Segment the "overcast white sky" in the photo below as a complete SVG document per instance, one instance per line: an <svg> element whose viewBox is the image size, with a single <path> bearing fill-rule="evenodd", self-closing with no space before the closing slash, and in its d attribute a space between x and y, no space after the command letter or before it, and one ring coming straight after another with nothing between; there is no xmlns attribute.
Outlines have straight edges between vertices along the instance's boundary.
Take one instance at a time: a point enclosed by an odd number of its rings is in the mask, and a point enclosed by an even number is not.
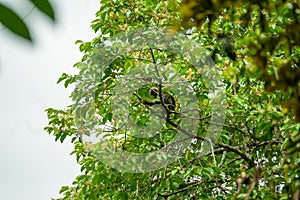
<svg viewBox="0 0 300 200"><path fill-rule="evenodd" d="M25 20L30 27L35 41L34 46L13 35L7 30L0 30L0 134L1 138L0 151L0 199L15 200L43 200L59 197L58 192L62 185L70 185L79 173L79 165L76 164L75 157L69 155L73 148L69 141L62 144L54 141L54 137L42 130L47 124L47 118L44 110L49 107L58 108L64 108L71 103L69 96L71 90L64 89L63 85L56 85L57 80L63 72L75 73L76 71L72 68L73 64L79 61L82 55L78 50L78 46L74 44L77 39L88 41L96 36L90 27L90 23L94 18L95 14L99 7L99 0L52 0L57 14L57 24L53 23L35 9ZM7 3L17 10L24 17L32 8L31 4L23 0L0 0Z"/></svg>

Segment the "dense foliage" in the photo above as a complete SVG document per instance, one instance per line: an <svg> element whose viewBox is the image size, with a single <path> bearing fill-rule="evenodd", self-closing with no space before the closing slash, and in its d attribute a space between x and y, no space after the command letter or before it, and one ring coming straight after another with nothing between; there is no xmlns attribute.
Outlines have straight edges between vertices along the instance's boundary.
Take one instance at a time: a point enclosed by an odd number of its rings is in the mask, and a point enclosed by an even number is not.
<svg viewBox="0 0 300 200"><path fill-rule="evenodd" d="M64 199L299 199L300 176L299 95L299 60L300 52L299 27L300 3L296 1L203 1L189 0L183 2L174 0L156 1L141 1L103 0L91 27L100 35L90 42L77 41L84 55L81 61L73 65L80 70L76 75L63 74L58 82L64 81L64 86L77 83L71 97L75 103L64 110L47 109L49 124L45 129L63 143L68 136L74 144L74 152L82 172L70 186L63 186L61 190ZM120 38L110 39L125 31L132 30L138 35L141 28L151 26L159 29L168 28L176 30L198 44L204 49L202 53L212 58L218 71L226 93L224 109L226 113L224 124L214 123L214 100L222 101L219 95L210 95L211 86L220 82L209 82L206 77L213 79L213 75L208 71L195 67L188 54L179 54L158 48L163 42L156 37L152 38L152 43L158 43L155 49L150 45L140 49L130 49L110 61L113 51L108 54L102 49L120 49ZM144 154L162 149L175 139L180 131L190 141L179 158L159 169L136 173L115 169L107 165L107 160L112 159L114 152L106 151L107 159L99 159L98 152L106 148L104 141L110 141L116 151L123 151ZM136 137L128 133L136 131L128 126L127 120L141 127L146 127L154 123L154 127L160 125L159 134L149 137ZM204 154L199 154L206 141L205 134L213 123L215 129L223 127L218 141ZM196 127L196 132L182 130L186 118L185 106L191 105L197 111L188 127ZM155 124L158 119L153 105L161 105L166 111L163 124ZM144 73L143 77L135 76L135 83L124 78L129 73L135 74ZM88 141L83 138L93 135L95 130L100 142ZM189 92L181 87L186 81L191 85L193 91ZM152 160L155 168L155 162L166 159L158 153ZM122 109L124 93L129 93L126 108ZM133 169L139 169L143 163L133 162ZM174 74L180 74L179 82L174 81ZM189 51L187 47L182 47L175 42L179 49ZM123 163L122 157L118 157L117 163ZM202 60L204 65L211 67L206 60ZM163 101L162 97L169 97L170 101ZM133 35L128 34L128 43ZM192 92L196 98L189 97ZM159 77L154 82L155 74ZM128 116L122 118L126 112Z"/></svg>

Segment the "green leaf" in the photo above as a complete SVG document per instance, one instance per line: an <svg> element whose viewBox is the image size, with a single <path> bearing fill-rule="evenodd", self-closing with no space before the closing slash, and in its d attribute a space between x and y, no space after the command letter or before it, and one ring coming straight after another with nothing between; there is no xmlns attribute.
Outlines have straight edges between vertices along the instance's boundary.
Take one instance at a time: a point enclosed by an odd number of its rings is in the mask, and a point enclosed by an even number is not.
<svg viewBox="0 0 300 200"><path fill-rule="evenodd" d="M82 44L84 42L81 40L76 40L75 44Z"/></svg>
<svg viewBox="0 0 300 200"><path fill-rule="evenodd" d="M57 84L64 80L64 79L68 78L68 75L65 73L63 73L59 79L58 78Z"/></svg>
<svg viewBox="0 0 300 200"><path fill-rule="evenodd" d="M52 6L48 0L28 0L30 1L42 12L52 19L54 22L55 20L55 14L53 9Z"/></svg>
<svg viewBox="0 0 300 200"><path fill-rule="evenodd" d="M12 10L4 5L0 3L0 23L4 25L7 28L14 33L27 40L32 41L32 40L29 29L28 28L24 21Z"/></svg>
<svg viewBox="0 0 300 200"><path fill-rule="evenodd" d="M60 142L63 143L66 138L68 135L69 134L62 134L60 138Z"/></svg>
<svg viewBox="0 0 300 200"><path fill-rule="evenodd" d="M76 81L76 76L72 76L68 77L65 81L64 86L66 89L68 86Z"/></svg>
<svg viewBox="0 0 300 200"><path fill-rule="evenodd" d="M59 192L59 194L61 194L69 189L69 187L67 186L62 186L62 187Z"/></svg>
<svg viewBox="0 0 300 200"><path fill-rule="evenodd" d="M127 200L129 197L127 193L123 192L119 192L115 195L117 196L113 199L123 200Z"/></svg>
<svg viewBox="0 0 300 200"><path fill-rule="evenodd" d="M238 195L237 198L243 199L247 197L247 194L246 193L242 193Z"/></svg>

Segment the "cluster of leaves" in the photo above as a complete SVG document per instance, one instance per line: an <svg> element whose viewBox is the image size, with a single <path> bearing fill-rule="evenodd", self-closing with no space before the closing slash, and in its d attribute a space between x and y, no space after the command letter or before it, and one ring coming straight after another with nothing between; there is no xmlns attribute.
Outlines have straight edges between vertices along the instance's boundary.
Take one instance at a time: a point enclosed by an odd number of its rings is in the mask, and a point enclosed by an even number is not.
<svg viewBox="0 0 300 200"><path fill-rule="evenodd" d="M266 91L276 93L278 89L288 97L281 100L277 99L285 108L282 113L288 112L287 109L293 110L295 123L300 121L300 97L299 92L300 68L300 37L299 33L300 27L300 1L275 1L271 0L259 1L217 1L185 0L181 6L181 11L183 18L181 22L184 27L194 26L201 30L206 30L211 37L225 37L230 38L230 43L222 43L222 48L221 55L225 53L232 60L235 65L226 69L227 76L231 76L233 81L239 81L241 74L245 71L252 77L256 78L264 82L264 87ZM300 138L299 129L297 129L294 134L286 136L290 140L286 148L289 156L292 161L288 161L289 165L285 165L288 170L295 169L289 174L293 177L298 177L299 173L299 161L295 161L299 156L299 150ZM297 178L293 180L293 188L290 192L290 197L298 198L299 192L299 180ZM215 59L216 64L220 61ZM237 62L243 60L243 63Z"/></svg>
<svg viewBox="0 0 300 200"><path fill-rule="evenodd" d="M100 35L91 42L78 41L81 51L85 54L80 62L73 65L81 71L75 77L64 74L59 81L65 80L65 87L74 82L78 83L71 96L75 103L63 111L48 108L49 126L44 128L62 142L66 137L72 138L76 158L81 167L82 174L78 176L71 186L62 186L63 199L293 199L299 199L299 122L297 112L292 113L289 106L283 106L281 102L295 101L298 88L297 47L299 40L299 33L290 33L290 27L296 30L299 12L297 3L274 1L200 1L192 0L183 2L174 0L158 1L143 1L103 0L91 27ZM173 72L167 71L171 66L192 85L197 97L197 105L200 111L200 117L194 119L198 129L194 135L186 133L193 140L179 159L165 167L151 172L137 173L122 172L105 165L93 152L97 146L83 140L84 135L88 135L97 127L103 140L111 140L117 149L142 153L162 148L176 136L176 127L171 121L163 125L160 134L150 138L137 138L126 134L127 127L122 126L127 118L119 118L113 111L117 104L122 107L121 95L114 92L131 91L129 113L134 122L146 127L150 121L150 108L141 103L141 99L150 103L154 101L149 93L150 84L147 76L135 78L140 87L133 90L125 90L131 85L122 85L122 91L117 88L125 74L143 67L147 72L159 67L171 81ZM220 137L212 149L203 155L199 154L212 116L212 105L207 84L202 77L204 72L193 67L183 57L157 49L153 50L146 47L138 51L130 51L114 60L108 67L103 69L99 60L99 45L104 44L113 36L126 30L133 30L144 26L167 27L179 27L183 34L200 44L213 59L222 76L226 92L226 118L224 124L214 124L223 127ZM185 95L178 93L175 97L179 120L184 118L183 109L185 101L179 102L177 98ZM290 74L294 76L292 85L287 79L282 79L291 69L296 71ZM165 84L162 91L171 93L175 84ZM287 84L288 91L282 92L280 84ZM283 73L281 68L290 65ZM164 63L165 68L158 63Z"/></svg>
<svg viewBox="0 0 300 200"><path fill-rule="evenodd" d="M182 25L187 26L196 26L203 29L206 24L209 35L224 35L235 39L236 32L247 31L244 35L239 35L239 42L233 45L238 49L244 50L240 55L243 59L247 60L252 67L253 75L262 79L265 83L266 90L273 91L279 89L285 92L293 91L293 97L288 101L282 103L288 108L293 109L296 117L296 122L300 121L299 83L300 75L299 67L300 63L300 37L297 30L300 29L300 1L275 1L271 0L259 1L217 1L187 0L182 3L181 12L183 16ZM235 59L234 53L230 45L224 44L224 50L230 57ZM224 21L223 26L215 30L213 26L217 25L219 20ZM234 24L238 24L238 30L232 28ZM209 23L204 23L207 19Z"/></svg>
<svg viewBox="0 0 300 200"><path fill-rule="evenodd" d="M15 34L27 40L32 41L32 37L31 36L30 31L23 18L18 15L14 10L10 9L7 5L0 3L0 23ZM34 8L36 8L40 11L46 15L53 21L55 21L55 14L51 4L48 0L29 0L34 6Z"/></svg>

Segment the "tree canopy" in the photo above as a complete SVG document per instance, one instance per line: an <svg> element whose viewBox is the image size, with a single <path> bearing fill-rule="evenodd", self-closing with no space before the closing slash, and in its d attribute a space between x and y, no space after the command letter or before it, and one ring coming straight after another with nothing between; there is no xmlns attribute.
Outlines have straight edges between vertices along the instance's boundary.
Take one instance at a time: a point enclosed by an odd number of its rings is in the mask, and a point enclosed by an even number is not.
<svg viewBox="0 0 300 200"><path fill-rule="evenodd" d="M50 124L44 129L54 136L56 141L64 142L69 137L74 145L74 153L81 168L81 172L71 186L63 186L60 191L64 199L299 199L300 139L299 67L300 51L299 27L300 17L300 2L292 0L280 1L271 0L257 1L216 1L188 0L142 1L102 0L101 5L91 26L99 36L89 42L77 41L81 50L84 54L82 60L73 66L80 71L74 75L63 73L57 83L63 82L65 87L75 84L71 97L74 103L62 111L52 108L46 109Z"/></svg>

